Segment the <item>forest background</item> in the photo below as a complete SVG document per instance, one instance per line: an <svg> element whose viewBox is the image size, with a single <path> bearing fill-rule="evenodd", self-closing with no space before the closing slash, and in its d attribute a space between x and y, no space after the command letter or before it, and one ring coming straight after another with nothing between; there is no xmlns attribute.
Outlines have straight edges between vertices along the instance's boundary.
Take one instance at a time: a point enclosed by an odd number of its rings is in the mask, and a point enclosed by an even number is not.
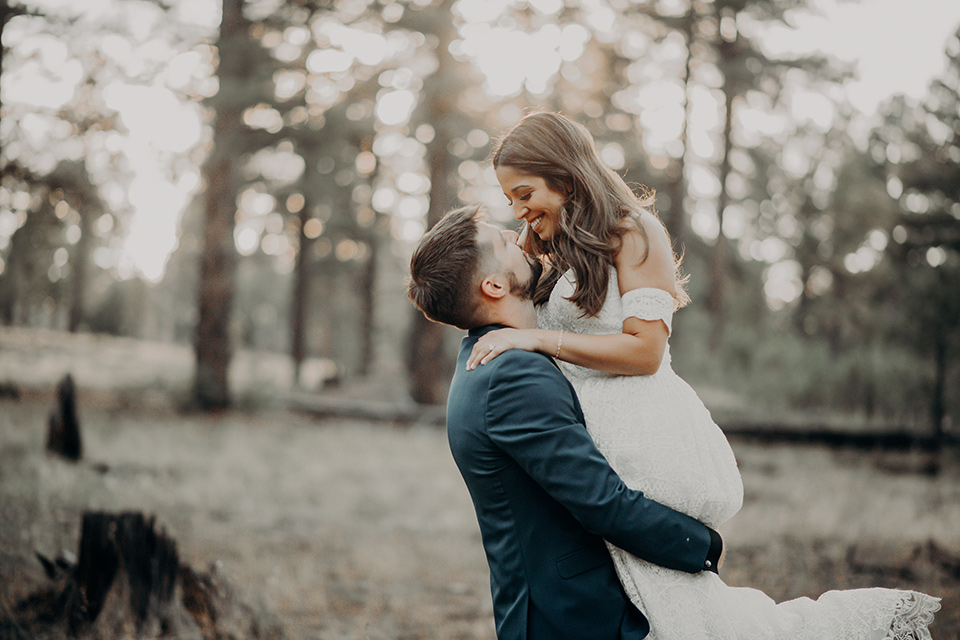
<svg viewBox="0 0 960 640"><path fill-rule="evenodd" d="M890 96L866 114L849 97L859 67L813 49L798 53L794 31L821 8L808 0L743 0L628 2L624 0L258 1L101 0L82 4L3 1L3 37L0 214L0 320L6 325L113 334L194 346L196 369L182 393L199 407L218 408L236 401L228 374L233 352L244 348L290 355L291 379L313 389L321 381L389 377L398 400L442 404L459 333L426 322L404 299L403 278L411 246L444 212L464 202L483 202L499 222L514 224L486 160L494 137L532 108L559 110L589 127L606 162L630 181L657 190L657 209L684 258L694 303L677 316L674 367L717 405L759 418L796 410L823 420L884 426L940 438L954 430L960 415L960 46L956 31L944 41L942 63L922 97Z"/></svg>
<svg viewBox="0 0 960 640"><path fill-rule="evenodd" d="M960 6L953 0L655 0L28 0L0 0L0 637L24 638L46 619L20 606L52 590L36 554L64 559L77 547L82 513L133 509L154 515L177 539L182 563L212 567L278 618L289 638L494 638L488 576L472 507L438 426L460 332L426 322L405 298L404 279L414 243L444 212L464 202L482 202L503 225L516 225L486 159L497 136L530 109L560 110L592 131L604 161L630 181L656 190L658 212L684 257L693 303L675 316L673 367L695 387L731 440L745 481L745 508L722 530L731 547L724 579L786 600L834 588L886 586L920 589L945 598L934 637L960 634L960 425ZM46 454L43 440L55 384L69 371L75 380L85 453L78 465ZM857 43L869 37L884 45L857 59ZM901 96L883 90L910 84Z"/></svg>

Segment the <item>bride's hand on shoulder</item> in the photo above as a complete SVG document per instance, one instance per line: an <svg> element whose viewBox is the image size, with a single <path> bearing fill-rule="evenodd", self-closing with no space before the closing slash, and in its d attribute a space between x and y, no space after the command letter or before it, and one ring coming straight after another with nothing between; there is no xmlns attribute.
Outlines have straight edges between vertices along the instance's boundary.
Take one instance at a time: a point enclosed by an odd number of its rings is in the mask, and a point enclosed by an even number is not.
<svg viewBox="0 0 960 640"><path fill-rule="evenodd" d="M532 329L512 329L508 328L494 330L481 337L474 346L466 366L467 371L472 370L481 365L486 364L505 351L512 349L519 349L534 352L539 350L539 341L538 330Z"/></svg>

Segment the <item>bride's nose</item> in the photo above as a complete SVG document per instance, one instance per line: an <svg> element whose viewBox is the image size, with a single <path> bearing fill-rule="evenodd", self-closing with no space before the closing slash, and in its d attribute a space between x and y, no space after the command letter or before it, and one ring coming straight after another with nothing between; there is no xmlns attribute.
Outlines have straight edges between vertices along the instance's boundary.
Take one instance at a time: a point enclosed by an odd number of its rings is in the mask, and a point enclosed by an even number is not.
<svg viewBox="0 0 960 640"><path fill-rule="evenodd" d="M529 212L529 208L521 204L517 204L514 208L514 215L515 219L519 221L524 219L528 212Z"/></svg>

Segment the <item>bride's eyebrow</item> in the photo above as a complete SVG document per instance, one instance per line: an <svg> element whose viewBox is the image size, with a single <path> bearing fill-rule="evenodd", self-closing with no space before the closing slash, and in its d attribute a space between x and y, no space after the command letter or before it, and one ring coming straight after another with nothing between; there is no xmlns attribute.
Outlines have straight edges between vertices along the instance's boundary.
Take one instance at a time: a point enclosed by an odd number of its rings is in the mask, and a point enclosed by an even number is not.
<svg viewBox="0 0 960 640"><path fill-rule="evenodd" d="M526 188L532 188L531 185L525 184L520 184L515 186L510 190L509 195L506 191L504 194L508 201L512 201L510 194L515 194L519 191Z"/></svg>

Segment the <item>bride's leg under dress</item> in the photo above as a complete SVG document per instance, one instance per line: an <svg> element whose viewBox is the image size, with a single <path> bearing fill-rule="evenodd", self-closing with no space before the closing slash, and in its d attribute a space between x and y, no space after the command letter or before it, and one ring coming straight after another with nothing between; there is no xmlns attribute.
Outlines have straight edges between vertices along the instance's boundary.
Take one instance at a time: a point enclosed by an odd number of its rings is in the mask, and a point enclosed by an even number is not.
<svg viewBox="0 0 960 640"><path fill-rule="evenodd" d="M932 640L928 629L939 606L939 599L916 592L876 588L826 592L817 599L803 598L777 603L759 590L727 586L718 575L708 572L693 575L662 568L638 559L612 545L608 545L622 583L631 600L644 612L651 624L650 640Z"/></svg>

